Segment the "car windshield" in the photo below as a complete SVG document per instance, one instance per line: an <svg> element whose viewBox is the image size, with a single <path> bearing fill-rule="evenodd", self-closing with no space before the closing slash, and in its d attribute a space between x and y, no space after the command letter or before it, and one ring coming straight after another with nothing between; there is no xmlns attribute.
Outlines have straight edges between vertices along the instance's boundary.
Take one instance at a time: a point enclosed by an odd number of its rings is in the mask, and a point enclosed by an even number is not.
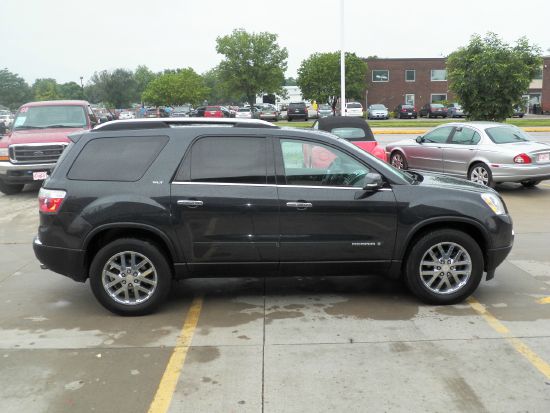
<svg viewBox="0 0 550 413"><path fill-rule="evenodd" d="M319 110L331 110L331 106L327 104L323 104L319 106Z"/></svg>
<svg viewBox="0 0 550 413"><path fill-rule="evenodd" d="M221 110L221 108L216 106L208 106L207 108L206 106L206 111L217 111Z"/></svg>
<svg viewBox="0 0 550 413"><path fill-rule="evenodd" d="M383 105L376 104L371 106L371 109L380 110L386 110L386 107Z"/></svg>
<svg viewBox="0 0 550 413"><path fill-rule="evenodd" d="M305 104L303 103L292 103L288 106L291 108L304 108L305 106Z"/></svg>
<svg viewBox="0 0 550 413"><path fill-rule="evenodd" d="M85 112L83 106L67 105L56 105L54 106L39 106L23 107L18 113L14 123L14 129L30 129L54 127L61 127L74 128L85 127L87 123Z"/></svg>
<svg viewBox="0 0 550 413"><path fill-rule="evenodd" d="M252 110L249 108L240 108L239 107L238 112L249 112Z"/></svg>
<svg viewBox="0 0 550 413"><path fill-rule="evenodd" d="M362 105L359 103L349 103L345 106L347 106L347 108L362 108Z"/></svg>
<svg viewBox="0 0 550 413"><path fill-rule="evenodd" d="M520 142L524 142L531 141L530 137L526 134L520 129L512 126L500 126L496 127L492 127L485 130L487 134L490 138L495 144L502 144Z"/></svg>
<svg viewBox="0 0 550 413"><path fill-rule="evenodd" d="M441 104L431 104L431 107L434 108L443 108L445 107Z"/></svg>

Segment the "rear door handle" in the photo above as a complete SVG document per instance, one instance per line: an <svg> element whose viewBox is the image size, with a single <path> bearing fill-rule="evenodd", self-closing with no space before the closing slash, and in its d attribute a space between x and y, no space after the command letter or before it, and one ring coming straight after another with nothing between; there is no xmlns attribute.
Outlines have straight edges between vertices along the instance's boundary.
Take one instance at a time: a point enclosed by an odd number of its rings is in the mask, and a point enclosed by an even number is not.
<svg viewBox="0 0 550 413"><path fill-rule="evenodd" d="M300 210L304 210L305 209L310 208L313 206L312 203L306 202L287 202L286 205L288 207L292 207L296 208Z"/></svg>
<svg viewBox="0 0 550 413"><path fill-rule="evenodd" d="M201 206L203 206L203 201L197 200L178 200L177 203L179 205L186 206L190 208L195 208Z"/></svg>

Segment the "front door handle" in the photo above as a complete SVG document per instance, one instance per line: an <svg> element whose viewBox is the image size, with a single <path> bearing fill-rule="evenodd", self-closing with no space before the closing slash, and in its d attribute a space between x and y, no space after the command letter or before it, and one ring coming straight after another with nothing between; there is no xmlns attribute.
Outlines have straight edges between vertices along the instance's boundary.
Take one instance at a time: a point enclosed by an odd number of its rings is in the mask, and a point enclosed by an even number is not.
<svg viewBox="0 0 550 413"><path fill-rule="evenodd" d="M203 205L203 201L197 200L178 200L177 203L179 205L186 206L190 208L195 208Z"/></svg>
<svg viewBox="0 0 550 413"><path fill-rule="evenodd" d="M287 202L286 205L288 207L293 207L298 209L299 210L304 210L313 206L312 203L306 202Z"/></svg>

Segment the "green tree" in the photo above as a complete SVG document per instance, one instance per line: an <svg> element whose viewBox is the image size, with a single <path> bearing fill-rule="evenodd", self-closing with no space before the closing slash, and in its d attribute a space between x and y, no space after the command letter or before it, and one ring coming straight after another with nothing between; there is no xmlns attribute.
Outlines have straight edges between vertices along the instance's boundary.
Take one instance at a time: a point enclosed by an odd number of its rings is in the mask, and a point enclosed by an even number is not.
<svg viewBox="0 0 550 413"><path fill-rule="evenodd" d="M20 106L28 101L32 100L32 93L30 88L23 78L14 73L11 72L6 68L0 70L0 105L6 106L11 110L15 110Z"/></svg>
<svg viewBox="0 0 550 413"><path fill-rule="evenodd" d="M179 70L175 73L167 73L159 76L149 83L142 96L143 101L157 106L162 105L178 105L186 103L196 104L203 101L208 95L209 91L204 82L203 78L192 69L188 68Z"/></svg>
<svg viewBox="0 0 550 413"><path fill-rule="evenodd" d="M73 82L68 82L58 85L58 89L61 99L76 100L84 99L83 91L81 86L76 83L77 82L71 81Z"/></svg>
<svg viewBox="0 0 550 413"><path fill-rule="evenodd" d="M302 62L298 71L297 85L299 86L305 99L314 100L318 102L328 102L332 99L340 95L340 52L333 52L329 53L314 53ZM345 53L346 75L346 97L358 100L362 99L365 91L365 79L367 71L367 65L365 61L354 54L356 53Z"/></svg>
<svg viewBox="0 0 550 413"><path fill-rule="evenodd" d="M243 91L234 91L227 83L223 81L220 75L220 70L218 66L202 74L205 84L209 88L209 93L206 99L211 104L239 104L247 99Z"/></svg>
<svg viewBox="0 0 550 413"><path fill-rule="evenodd" d="M277 45L277 35L268 32L254 33L249 33L242 29L236 29L230 34L216 39L217 45L215 50L225 58L219 65L219 75L229 92L236 95L243 94L247 97L249 104L254 104L256 95L261 94L280 93L284 84L284 74L287 68L288 50Z"/></svg>
<svg viewBox="0 0 550 413"><path fill-rule="evenodd" d="M285 86L296 86L297 84L296 79L292 77L290 77L285 79Z"/></svg>
<svg viewBox="0 0 550 413"><path fill-rule="evenodd" d="M467 46L460 48L449 56L447 60L448 79L450 83L449 88L456 96L471 119L482 120L502 121L513 114L513 106L521 101L521 97L528 90L529 84L542 63L540 48L529 44L525 37L519 39L514 47L502 41L495 33L489 33L484 37L474 35Z"/></svg>
<svg viewBox="0 0 550 413"><path fill-rule="evenodd" d="M136 84L136 94L135 101L139 101L143 93L147 87L150 82L155 79L157 75L153 72L145 65L141 65L136 68L134 73L134 77Z"/></svg>
<svg viewBox="0 0 550 413"><path fill-rule="evenodd" d="M100 72L96 72L90 79L92 88L88 88L88 91L92 92L98 99L111 107L118 108L124 108L129 107L134 100L136 95L136 81L133 72L128 70L119 68L112 71L105 70Z"/></svg>
<svg viewBox="0 0 550 413"><path fill-rule="evenodd" d="M39 79L36 79L32 86L32 91L34 95L34 100L36 101L57 100L61 99L61 95L59 91L59 86L56 80L51 78L43 78Z"/></svg>

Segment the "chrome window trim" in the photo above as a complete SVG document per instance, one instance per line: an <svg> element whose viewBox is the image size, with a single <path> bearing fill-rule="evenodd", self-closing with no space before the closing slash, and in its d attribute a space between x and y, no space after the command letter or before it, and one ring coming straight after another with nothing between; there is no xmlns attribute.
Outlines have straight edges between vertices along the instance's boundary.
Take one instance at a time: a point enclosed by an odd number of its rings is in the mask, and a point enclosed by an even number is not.
<svg viewBox="0 0 550 413"><path fill-rule="evenodd" d="M208 182L197 182L177 181L173 181L172 184L177 185L199 185L222 186L239 186L262 187L269 187L292 188L300 188L323 189L329 189L352 190L362 190L362 187L344 187L330 186L288 185L266 184L259 184L237 183L230 183ZM392 191L392 188L381 188L377 191Z"/></svg>

